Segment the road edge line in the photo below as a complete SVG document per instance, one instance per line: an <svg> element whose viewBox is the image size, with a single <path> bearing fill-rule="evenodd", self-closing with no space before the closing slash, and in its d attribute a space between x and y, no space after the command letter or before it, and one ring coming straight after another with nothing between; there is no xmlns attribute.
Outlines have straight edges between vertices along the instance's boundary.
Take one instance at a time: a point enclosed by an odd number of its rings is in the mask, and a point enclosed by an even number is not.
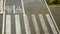
<svg viewBox="0 0 60 34"><path fill-rule="evenodd" d="M5 0L4 2L4 6L3 9L4 7L3 18L2 30L2 34L4 34L4 30L5 18Z"/></svg>

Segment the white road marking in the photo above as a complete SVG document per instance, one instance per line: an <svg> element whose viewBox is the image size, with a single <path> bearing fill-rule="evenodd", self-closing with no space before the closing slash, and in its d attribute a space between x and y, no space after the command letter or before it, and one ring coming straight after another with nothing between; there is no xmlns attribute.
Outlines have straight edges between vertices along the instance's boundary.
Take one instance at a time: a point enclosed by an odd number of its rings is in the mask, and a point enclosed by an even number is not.
<svg viewBox="0 0 60 34"><path fill-rule="evenodd" d="M53 34L57 34L57 32L54 26L53 22L50 17L49 14L46 14L47 19L50 25L53 32Z"/></svg>
<svg viewBox="0 0 60 34"><path fill-rule="evenodd" d="M12 9L11 10L10 6L6 6L5 10L8 10L5 12L10 13L11 13Z"/></svg>
<svg viewBox="0 0 60 34"><path fill-rule="evenodd" d="M21 34L21 27L20 22L19 15L15 15L15 20L16 30L16 34Z"/></svg>
<svg viewBox="0 0 60 34"><path fill-rule="evenodd" d="M4 30L5 18L5 12L4 10L3 17L3 21L2 30L2 34L4 34Z"/></svg>
<svg viewBox="0 0 60 34"><path fill-rule="evenodd" d="M14 15L15 13L15 5L13 5Z"/></svg>
<svg viewBox="0 0 60 34"><path fill-rule="evenodd" d="M6 15L6 34L11 34L11 15Z"/></svg>
<svg viewBox="0 0 60 34"><path fill-rule="evenodd" d="M2 7L2 1L0 1L0 11Z"/></svg>
<svg viewBox="0 0 60 34"><path fill-rule="evenodd" d="M48 29L46 25L42 14L39 14L39 16L43 29L45 33L45 34L49 34Z"/></svg>
<svg viewBox="0 0 60 34"><path fill-rule="evenodd" d="M21 14L22 12L22 8L18 7L16 9L16 13L20 12Z"/></svg>
<svg viewBox="0 0 60 34"><path fill-rule="evenodd" d="M30 15L32 16L33 24L35 28L36 34L40 34L39 28L37 22L36 18L34 14Z"/></svg>
<svg viewBox="0 0 60 34"><path fill-rule="evenodd" d="M2 34L4 34L4 30L5 18L5 4L6 0L5 0L4 4L4 8L3 17L3 21L2 30Z"/></svg>
<svg viewBox="0 0 60 34"><path fill-rule="evenodd" d="M51 12L47 3L46 4L46 0L44 0L45 3L49 12L54 23L59 34L60 34L59 32L60 32L58 27L55 21Z"/></svg>
<svg viewBox="0 0 60 34"><path fill-rule="evenodd" d="M24 16L24 21L26 32L26 34L31 34L29 23L27 15Z"/></svg>
<svg viewBox="0 0 60 34"><path fill-rule="evenodd" d="M24 7L24 3L23 0L21 0L22 5L23 15L23 16L27 15L25 13Z"/></svg>

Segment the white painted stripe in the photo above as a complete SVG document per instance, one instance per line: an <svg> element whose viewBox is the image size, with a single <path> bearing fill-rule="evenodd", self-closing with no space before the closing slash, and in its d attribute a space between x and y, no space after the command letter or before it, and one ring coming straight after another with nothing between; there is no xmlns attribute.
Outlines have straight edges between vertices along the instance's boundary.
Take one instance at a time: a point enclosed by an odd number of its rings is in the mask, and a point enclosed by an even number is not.
<svg viewBox="0 0 60 34"><path fill-rule="evenodd" d="M60 32L58 33L60 34Z"/></svg>
<svg viewBox="0 0 60 34"><path fill-rule="evenodd" d="M27 15L24 16L24 21L26 32L26 34L31 34L29 23Z"/></svg>
<svg viewBox="0 0 60 34"><path fill-rule="evenodd" d="M36 18L34 14L32 14L32 16L33 24L35 28L36 34L40 34L39 28L37 22Z"/></svg>
<svg viewBox="0 0 60 34"><path fill-rule="evenodd" d="M3 8L4 4L3 6L4 3L3 0L0 0L0 6L1 4L0 8L1 10L0 14L4 13L3 12L4 6Z"/></svg>
<svg viewBox="0 0 60 34"><path fill-rule="evenodd" d="M15 13L15 5L13 5L14 15Z"/></svg>
<svg viewBox="0 0 60 34"><path fill-rule="evenodd" d="M7 2L4 2L4 8L3 17L3 21L2 30L2 34L4 34L4 30L5 18L5 3ZM5 0L5 1L6 1L7 0Z"/></svg>
<svg viewBox="0 0 60 34"><path fill-rule="evenodd" d="M21 27L20 22L19 15L15 15L15 20L16 30L16 34L21 34Z"/></svg>
<svg viewBox="0 0 60 34"><path fill-rule="evenodd" d="M23 16L27 15L25 13L24 4L23 0L21 0L22 5L23 15Z"/></svg>
<svg viewBox="0 0 60 34"><path fill-rule="evenodd" d="M45 33L45 34L49 34L48 29L46 25L42 14L39 14L39 16L43 29Z"/></svg>
<svg viewBox="0 0 60 34"><path fill-rule="evenodd" d="M60 32L58 27L55 21L51 12L47 3L46 4L46 0L44 0L45 3L49 12L54 23L59 34L59 32Z"/></svg>
<svg viewBox="0 0 60 34"><path fill-rule="evenodd" d="M11 34L11 15L6 15L6 34Z"/></svg>
<svg viewBox="0 0 60 34"><path fill-rule="evenodd" d="M51 19L49 15L50 14L46 14L47 19L50 25L53 32L53 34L57 34L57 32Z"/></svg>
<svg viewBox="0 0 60 34"><path fill-rule="evenodd" d="M2 2L1 4L2 1L0 0L0 11L1 9L1 8L2 4L1 6Z"/></svg>
<svg viewBox="0 0 60 34"><path fill-rule="evenodd" d="M4 30L5 18L5 10L3 16L3 21L2 30L2 34L4 34Z"/></svg>

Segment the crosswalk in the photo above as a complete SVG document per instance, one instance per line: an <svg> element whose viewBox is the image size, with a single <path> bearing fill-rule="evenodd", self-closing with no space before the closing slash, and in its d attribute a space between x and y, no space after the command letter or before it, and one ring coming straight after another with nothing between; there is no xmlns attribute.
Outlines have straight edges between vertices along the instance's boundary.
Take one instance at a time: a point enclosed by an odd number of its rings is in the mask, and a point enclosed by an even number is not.
<svg viewBox="0 0 60 34"><path fill-rule="evenodd" d="M40 34L38 25L34 14L32 14L32 16L33 24L35 28L36 34Z"/></svg>
<svg viewBox="0 0 60 34"><path fill-rule="evenodd" d="M49 15L47 13L46 15L48 20L52 30L54 34L57 34L56 30L52 21Z"/></svg>
<svg viewBox="0 0 60 34"><path fill-rule="evenodd" d="M47 31L47 26L46 25L43 17L42 14L39 14L39 16L43 29L45 33L45 34L49 34L48 29Z"/></svg>
<svg viewBox="0 0 60 34"><path fill-rule="evenodd" d="M6 34L11 34L11 15L6 15Z"/></svg>
<svg viewBox="0 0 60 34"><path fill-rule="evenodd" d="M19 19L19 15L15 15L15 19L16 29L16 34L21 34L21 27Z"/></svg>
<svg viewBox="0 0 60 34"><path fill-rule="evenodd" d="M24 21L26 32L26 34L31 34L29 23L27 15L24 16Z"/></svg>
<svg viewBox="0 0 60 34"><path fill-rule="evenodd" d="M14 25L11 25L13 22L12 21L13 16L9 14L6 14L5 22L6 24L5 24L6 26L5 26L6 28L5 28L5 34L14 34L12 32L14 32L15 34L23 34L23 32L25 32L25 34L33 34L34 32L35 34L42 34L41 31L43 31L43 34L58 34L58 33L49 14L38 14L38 16L36 16L35 14L28 15L26 14L25 16L22 16L23 17L23 21L20 14L14 14L14 20L13 21L15 22ZM47 26L46 21L48 21L48 23L51 29L51 31L49 30L49 27ZM15 27L15 30L13 31L12 29L12 26ZM41 24L42 30L39 25ZM24 24L24 26L21 23L22 22ZM34 28L34 31L32 32L32 30ZM47 20L45 20L45 17L46 17ZM33 25L33 28L32 27L31 25ZM39 22L38 22L38 19L39 19ZM30 19L32 22L30 22ZM24 30L22 30L24 28ZM32 23L32 24L29 24ZM52 32L52 33L49 32ZM46 16L44 17L44 16ZM31 17L29 18L29 17ZM26 30L24 31L24 30ZM22 21L21 21L22 20ZM31 28L32 28L32 29ZM15 31L15 32L14 31Z"/></svg>

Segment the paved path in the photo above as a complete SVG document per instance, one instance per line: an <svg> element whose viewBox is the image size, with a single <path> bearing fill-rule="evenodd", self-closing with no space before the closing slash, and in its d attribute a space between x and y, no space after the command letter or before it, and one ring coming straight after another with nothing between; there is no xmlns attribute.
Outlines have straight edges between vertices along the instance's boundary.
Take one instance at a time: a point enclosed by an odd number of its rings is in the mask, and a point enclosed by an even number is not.
<svg viewBox="0 0 60 34"><path fill-rule="evenodd" d="M58 31L57 31L53 21L49 12L45 3L43 2L45 1L40 1L42 2L34 0L33 2L28 1L30 2L26 1L28 0L24 1L24 6L23 8L22 6L21 0L14 0L16 1L12 0L6 0L6 5L5 3L6 7L5 5L6 11L5 9L5 14L4 19L5 17L4 21L3 25L4 23L4 28L3 32L2 30L3 34L58 34ZM25 10L25 16L22 9L22 8L26 9ZM31 1L32 1L33 0L31 0ZM13 3L12 4L12 2L13 2Z"/></svg>
<svg viewBox="0 0 60 34"><path fill-rule="evenodd" d="M5 18L6 16L5 21L6 19L5 23L5 27L4 31L5 29L5 34L21 34L19 33L24 34L29 34L27 33L32 34L41 34L39 33L43 34L45 33L46 34L57 34L57 32L55 28L52 20L49 14L38 14L36 15L34 14L23 16L23 14L15 13L17 14L7 14L6 12L6 14Z"/></svg>

